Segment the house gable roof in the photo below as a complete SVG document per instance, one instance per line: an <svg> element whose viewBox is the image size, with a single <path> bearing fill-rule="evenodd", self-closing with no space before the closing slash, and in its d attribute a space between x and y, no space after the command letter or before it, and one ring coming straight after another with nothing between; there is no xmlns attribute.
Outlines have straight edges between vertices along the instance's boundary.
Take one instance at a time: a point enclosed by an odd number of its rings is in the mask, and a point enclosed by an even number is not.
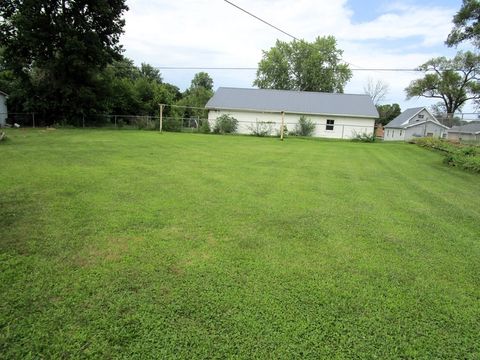
<svg viewBox="0 0 480 360"><path fill-rule="evenodd" d="M0 90L0 95L8 96L8 94Z"/></svg>
<svg viewBox="0 0 480 360"><path fill-rule="evenodd" d="M444 125L437 121L435 121L428 119L430 120L426 120L419 122L417 122L412 124L408 124L402 128L406 129L409 128L410 128L424 124L430 122L436 125L444 128L445 129L449 129L448 127Z"/></svg>
<svg viewBox="0 0 480 360"><path fill-rule="evenodd" d="M426 108L423 107L420 107L416 108L411 108L407 109L404 111L398 116L391 121L386 125L385 124L385 128L389 127L390 128L404 128L409 125L408 124L409 120L415 116L424 109Z"/></svg>
<svg viewBox="0 0 480 360"><path fill-rule="evenodd" d="M449 132L456 133L467 133L476 134L480 133L480 122L476 121L471 123L460 126L455 126L450 129Z"/></svg>
<svg viewBox="0 0 480 360"><path fill-rule="evenodd" d="M404 129L428 122L431 122L444 128L449 129L448 127L440 123L435 117L427 108L423 107L418 107L416 108L411 108L407 109L394 119L387 124L384 128L395 128ZM432 119L420 121L410 125L409 121L423 110L424 110L430 115Z"/></svg>
<svg viewBox="0 0 480 360"><path fill-rule="evenodd" d="M351 116L356 117L378 118L378 113L370 97L365 95L313 92L281 90L236 88L224 87L220 87L206 105L206 109L243 110L267 112L280 112L306 114Z"/></svg>

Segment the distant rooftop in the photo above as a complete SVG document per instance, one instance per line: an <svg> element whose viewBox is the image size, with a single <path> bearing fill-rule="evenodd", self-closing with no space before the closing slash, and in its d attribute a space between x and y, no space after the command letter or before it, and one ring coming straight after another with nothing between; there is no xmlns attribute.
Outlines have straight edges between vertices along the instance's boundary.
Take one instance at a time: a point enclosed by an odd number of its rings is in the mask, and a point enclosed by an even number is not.
<svg viewBox="0 0 480 360"><path fill-rule="evenodd" d="M455 126L450 129L449 132L464 133L480 133L480 122L478 121L474 121L476 122L471 122L471 123L460 126Z"/></svg>
<svg viewBox="0 0 480 360"><path fill-rule="evenodd" d="M281 112L301 114L310 114L352 116L359 117L378 118L378 113L369 95L360 94L347 94L315 92L280 90L236 88L226 87L220 87L206 105L206 109L241 110L245 110L271 112Z"/></svg>

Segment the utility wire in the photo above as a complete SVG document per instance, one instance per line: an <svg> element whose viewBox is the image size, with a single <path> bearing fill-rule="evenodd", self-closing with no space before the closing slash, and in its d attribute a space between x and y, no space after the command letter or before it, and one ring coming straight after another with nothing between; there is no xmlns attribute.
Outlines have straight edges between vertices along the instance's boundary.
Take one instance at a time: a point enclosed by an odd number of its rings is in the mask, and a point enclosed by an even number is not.
<svg viewBox="0 0 480 360"><path fill-rule="evenodd" d="M205 67L197 66L193 67L187 66L154 66L155 69L164 70L257 70L257 67ZM355 68L349 70L354 71L374 71L395 72L423 72L423 70L416 69L400 68Z"/></svg>
<svg viewBox="0 0 480 360"><path fill-rule="evenodd" d="M251 71L258 70L258 67L245 67L237 66L223 67L201 66L152 66L152 68L160 70L220 70L247 71ZM423 72L424 70L417 69L403 68L351 68L350 71L371 71L394 72ZM120 68L128 67L131 65L121 64L110 64L109 66ZM462 71L462 69L459 69L455 71ZM434 71L429 69L428 71Z"/></svg>
<svg viewBox="0 0 480 360"><path fill-rule="evenodd" d="M200 66L150 66L153 68L159 70L221 70L244 71L251 71L258 70L258 67L242 67L238 66L224 67ZM350 71L368 71L391 72L425 72L434 71L434 69L428 69L424 70L416 68L351 68ZM119 68L123 68L128 67L131 65L121 64L109 64L109 66ZM460 72L465 70L463 69L451 69L454 71ZM135 65L132 66L136 67Z"/></svg>
<svg viewBox="0 0 480 360"><path fill-rule="evenodd" d="M260 21L271 27L284 34L294 39L295 40L299 41L299 39L274 25L261 18L250 12L244 9L239 6L228 0L223 0L227 3L242 11ZM346 64L359 68L359 70L363 70L363 68L347 61L345 61Z"/></svg>
<svg viewBox="0 0 480 360"><path fill-rule="evenodd" d="M288 36L294 39L295 40L299 40L298 38L290 34L274 25L246 10L228 0L224 0L225 2L242 11L258 20Z"/></svg>

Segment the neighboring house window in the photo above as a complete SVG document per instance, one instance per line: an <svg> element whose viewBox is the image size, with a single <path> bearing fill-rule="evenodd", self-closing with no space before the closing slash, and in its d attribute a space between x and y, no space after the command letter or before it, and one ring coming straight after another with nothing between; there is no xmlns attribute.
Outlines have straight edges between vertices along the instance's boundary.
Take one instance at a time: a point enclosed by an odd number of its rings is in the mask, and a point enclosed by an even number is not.
<svg viewBox="0 0 480 360"><path fill-rule="evenodd" d="M326 130L334 130L334 120L331 120L327 119L326 128Z"/></svg>
<svg viewBox="0 0 480 360"><path fill-rule="evenodd" d="M433 137L433 133L432 132L428 132L430 133L427 133L427 137Z"/></svg>
<svg viewBox="0 0 480 360"><path fill-rule="evenodd" d="M395 133L393 129L392 132L392 138L393 138Z"/></svg>
<svg viewBox="0 0 480 360"><path fill-rule="evenodd" d="M389 130L387 130L387 134L386 134L388 138L389 134Z"/></svg>
<svg viewBox="0 0 480 360"><path fill-rule="evenodd" d="M418 115L419 120L420 119L423 119L424 117L424 115Z"/></svg>
<svg viewBox="0 0 480 360"><path fill-rule="evenodd" d="M402 130L400 130L400 136L402 136Z"/></svg>

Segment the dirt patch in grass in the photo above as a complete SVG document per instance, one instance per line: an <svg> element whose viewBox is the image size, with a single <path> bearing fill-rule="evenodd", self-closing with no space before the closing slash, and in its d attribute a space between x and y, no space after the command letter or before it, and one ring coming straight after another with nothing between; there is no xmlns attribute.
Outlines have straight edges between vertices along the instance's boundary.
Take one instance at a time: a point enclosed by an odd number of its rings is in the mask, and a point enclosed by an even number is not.
<svg viewBox="0 0 480 360"><path fill-rule="evenodd" d="M74 257L73 262L76 265L80 267L92 267L103 263L116 262L120 262L133 248L138 246L139 243L144 241L143 237L133 236L120 236L116 237L110 237L103 243L99 245L89 245L86 250Z"/></svg>

